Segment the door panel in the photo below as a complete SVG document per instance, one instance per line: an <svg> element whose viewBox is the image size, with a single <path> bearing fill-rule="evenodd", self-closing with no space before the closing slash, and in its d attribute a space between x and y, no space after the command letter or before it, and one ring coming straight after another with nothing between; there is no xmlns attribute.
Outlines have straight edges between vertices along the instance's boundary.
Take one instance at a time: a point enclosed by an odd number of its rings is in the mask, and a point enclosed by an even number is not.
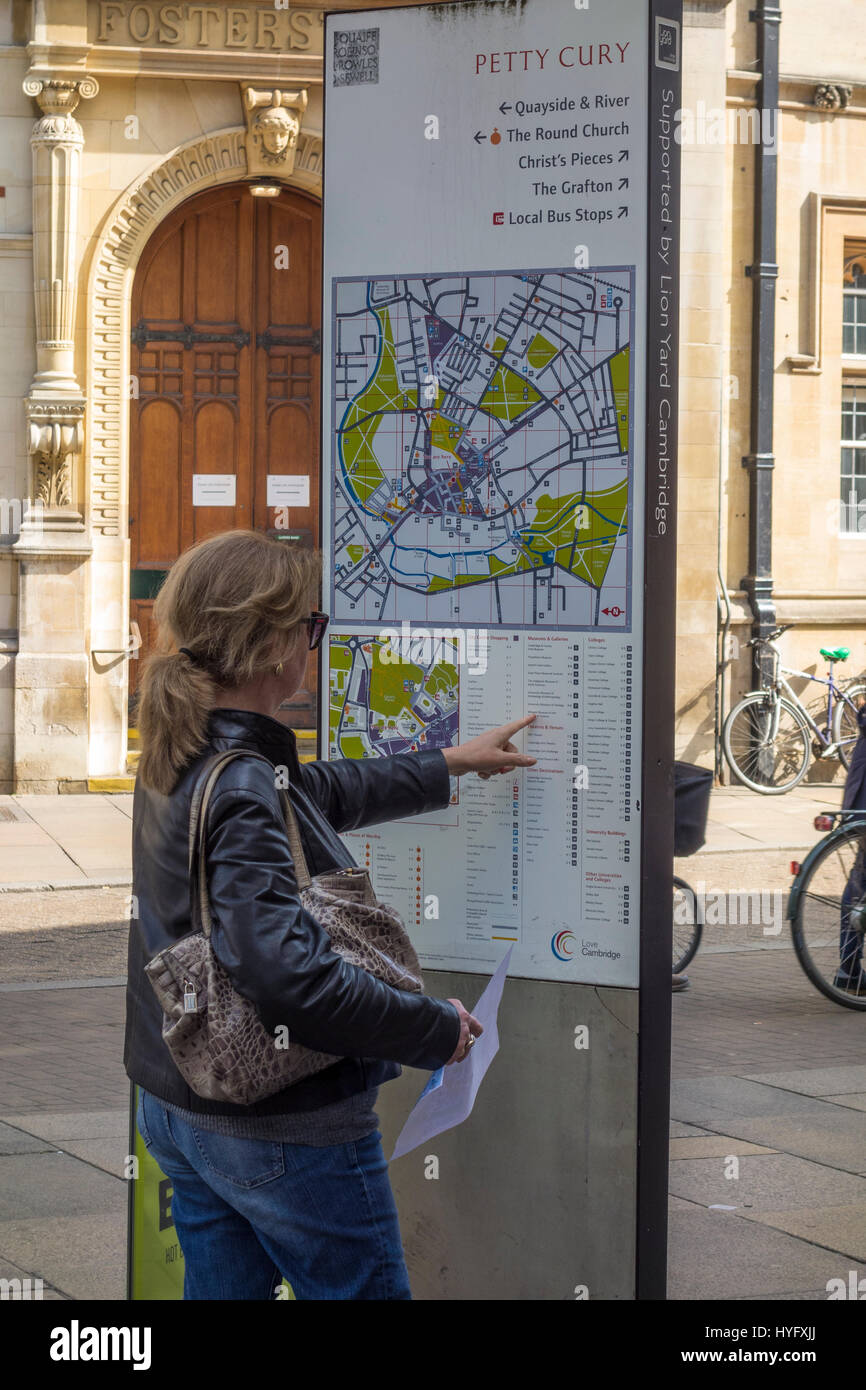
<svg viewBox="0 0 866 1390"><path fill-rule="evenodd" d="M162 575L181 551L198 540L236 526L278 531L293 543L318 544L321 267L321 211L315 200L286 190L276 199L254 198L246 185L232 185L192 197L162 223L146 247L133 286L132 372L138 388L131 401L130 510L132 616L138 623L143 638L138 661L129 662L131 695L136 687L140 662L153 640L151 608ZM235 505L193 506L193 474L229 474L235 478ZM309 504L268 505L268 476L289 474L309 481ZM316 658L311 658L306 687L279 717L300 727L314 727Z"/></svg>
<svg viewBox="0 0 866 1390"><path fill-rule="evenodd" d="M245 508L240 499L248 485L248 470L242 470L240 457L238 403L236 394L228 395L228 379L214 380L213 385L221 390L222 399L209 399L204 389L200 390L197 372L196 389L196 408L193 429L193 469L196 474L235 475L236 498L234 506L194 506L189 510L193 521L192 544L240 524L239 515Z"/></svg>
<svg viewBox="0 0 866 1390"><path fill-rule="evenodd" d="M141 470L133 470L133 485L129 511L135 519L133 567L165 569L181 550L182 436L181 398L166 396L145 400L139 413L138 450L143 458L159 460L158 486L142 475ZM142 371L142 390L147 379Z"/></svg>
<svg viewBox="0 0 866 1390"><path fill-rule="evenodd" d="M275 328L317 323L320 303L320 286L312 275L320 271L320 206L308 200L266 199L261 202L262 215L257 224L258 251L261 258L259 268L259 289L264 298L261 308Z"/></svg>
<svg viewBox="0 0 866 1390"><path fill-rule="evenodd" d="M316 530L318 515L318 411L315 406L318 398L318 363L307 353L281 347L274 347L263 356L257 414L266 421L266 428L259 432L256 466L256 524L272 527L285 524ZM307 481L310 502L305 506L290 502L288 518L277 519L276 512L286 509L267 505L267 480L269 476L293 476Z"/></svg>
<svg viewBox="0 0 866 1390"><path fill-rule="evenodd" d="M249 293L248 247L255 201L242 189L229 199L208 207L188 224L189 249L193 256L192 274L187 277L188 297L184 312L203 326L224 327L238 323L249 307L241 302L241 296Z"/></svg>
<svg viewBox="0 0 866 1390"><path fill-rule="evenodd" d="M319 205L307 199L266 200L256 227L257 349L256 378L256 420L258 425L255 471L255 525L318 534L320 332L321 324L321 215ZM309 504L293 502L287 508L267 505L267 475L291 475L309 480Z"/></svg>
<svg viewBox="0 0 866 1390"><path fill-rule="evenodd" d="M136 292L139 298L139 312L154 324L180 324L183 313L183 299L182 295L183 233L180 227L169 230L161 227L148 247L136 276ZM147 258L152 245L154 254Z"/></svg>

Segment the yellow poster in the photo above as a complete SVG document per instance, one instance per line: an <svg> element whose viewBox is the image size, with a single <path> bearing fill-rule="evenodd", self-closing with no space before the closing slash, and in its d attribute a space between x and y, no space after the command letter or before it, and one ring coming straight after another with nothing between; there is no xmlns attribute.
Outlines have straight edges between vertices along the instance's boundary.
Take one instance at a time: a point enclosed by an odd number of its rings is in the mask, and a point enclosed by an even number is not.
<svg viewBox="0 0 866 1390"><path fill-rule="evenodd" d="M172 1184L148 1152L135 1123L138 1088L132 1085L132 1151L135 1160L129 1228L128 1273L129 1298L133 1300L164 1300L181 1299L183 1295L184 1261L171 1213Z"/></svg>
<svg viewBox="0 0 866 1390"><path fill-rule="evenodd" d="M135 1122L139 1089L133 1084L131 1088L131 1153L135 1160L131 1189L128 1225L128 1267L127 1276L128 1298L134 1301L183 1299L184 1260L171 1212L172 1184L146 1149ZM276 1295L281 1299L293 1301L294 1295L289 1284L284 1280Z"/></svg>

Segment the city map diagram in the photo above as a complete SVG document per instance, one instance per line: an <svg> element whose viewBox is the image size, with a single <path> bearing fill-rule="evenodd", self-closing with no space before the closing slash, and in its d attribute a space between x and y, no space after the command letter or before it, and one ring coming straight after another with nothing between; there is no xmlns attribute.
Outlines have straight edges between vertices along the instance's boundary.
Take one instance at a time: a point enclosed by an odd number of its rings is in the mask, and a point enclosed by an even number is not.
<svg viewBox="0 0 866 1390"><path fill-rule="evenodd" d="M458 649L455 640L446 638L435 642L422 638L407 642L405 647L365 634L330 634L329 639L329 758L363 758L449 747L458 743L459 699ZM452 804L457 802L457 779L452 779Z"/></svg>
<svg viewBox="0 0 866 1390"><path fill-rule="evenodd" d="M630 347L633 291L632 268L608 268L341 280L334 281L334 482L333 535L335 620L384 623L395 619L490 626L630 630L632 448Z"/></svg>

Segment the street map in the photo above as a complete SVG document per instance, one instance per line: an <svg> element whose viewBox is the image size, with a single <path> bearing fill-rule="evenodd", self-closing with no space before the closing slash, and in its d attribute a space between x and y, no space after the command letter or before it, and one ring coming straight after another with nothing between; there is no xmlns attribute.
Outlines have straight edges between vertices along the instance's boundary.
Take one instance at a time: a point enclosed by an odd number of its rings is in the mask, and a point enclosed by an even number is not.
<svg viewBox="0 0 866 1390"><path fill-rule="evenodd" d="M459 684L456 643L448 638L437 643L421 640L410 643L405 651L398 645L364 635L331 634L329 642L329 685L330 689L329 758L362 758L453 746L458 740ZM456 792L456 779L452 779L452 790Z"/></svg>
<svg viewBox="0 0 866 1390"><path fill-rule="evenodd" d="M335 434L333 536L335 619L365 622L409 621L630 631L631 353L632 270L625 268L582 270L482 273L397 279L337 279L334 286Z"/></svg>

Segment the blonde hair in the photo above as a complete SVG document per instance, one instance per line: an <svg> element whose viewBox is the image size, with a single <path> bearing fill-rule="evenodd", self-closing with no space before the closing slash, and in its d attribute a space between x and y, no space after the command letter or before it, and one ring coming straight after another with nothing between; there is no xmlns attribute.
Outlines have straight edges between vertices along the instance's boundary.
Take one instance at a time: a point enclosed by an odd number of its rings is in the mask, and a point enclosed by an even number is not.
<svg viewBox="0 0 866 1390"><path fill-rule="evenodd" d="M154 604L154 617L159 629L156 647L145 661L141 678L138 723L143 747L137 774L144 785L167 795L174 787L182 770L206 745L208 718L221 688L231 688L255 678L284 653L287 636L301 624L315 604L322 569L319 553L287 545L252 530L233 530L206 539L184 552L172 566ZM192 657L174 648L188 646Z"/></svg>

